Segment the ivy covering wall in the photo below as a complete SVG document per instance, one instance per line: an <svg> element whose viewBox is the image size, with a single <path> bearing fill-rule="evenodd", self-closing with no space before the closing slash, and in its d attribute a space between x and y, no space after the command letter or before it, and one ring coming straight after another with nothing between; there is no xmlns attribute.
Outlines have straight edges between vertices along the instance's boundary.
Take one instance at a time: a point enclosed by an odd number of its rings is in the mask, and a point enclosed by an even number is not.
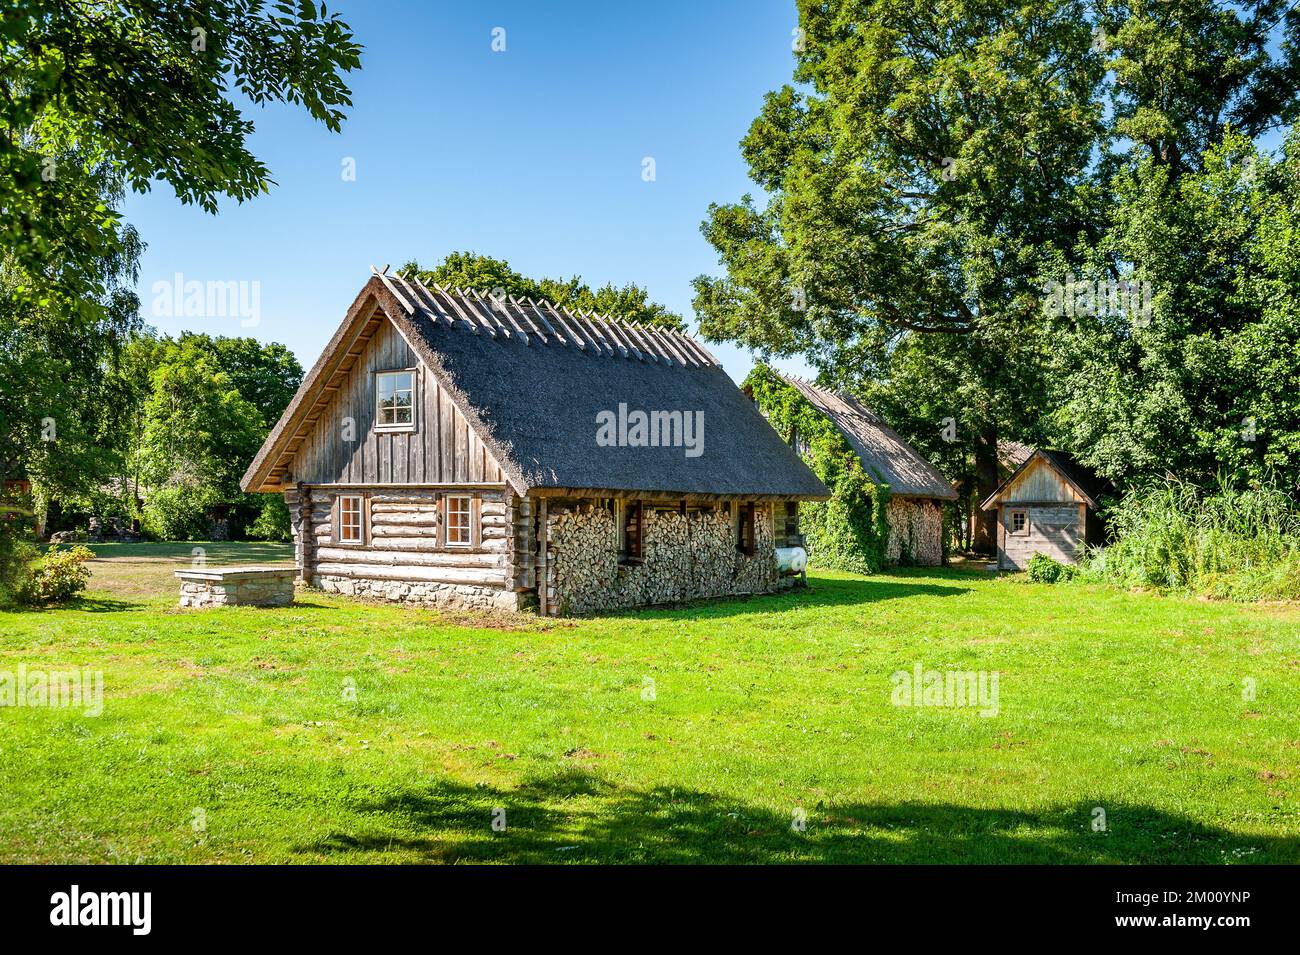
<svg viewBox="0 0 1300 955"><path fill-rule="evenodd" d="M769 367L760 362L743 384L778 435L789 442L796 431L804 447L800 448L804 461L833 493L829 501L800 503L800 529L805 537L811 566L865 573L877 573L886 563L889 535L888 510L890 489L867 473L846 438L831 421Z"/></svg>

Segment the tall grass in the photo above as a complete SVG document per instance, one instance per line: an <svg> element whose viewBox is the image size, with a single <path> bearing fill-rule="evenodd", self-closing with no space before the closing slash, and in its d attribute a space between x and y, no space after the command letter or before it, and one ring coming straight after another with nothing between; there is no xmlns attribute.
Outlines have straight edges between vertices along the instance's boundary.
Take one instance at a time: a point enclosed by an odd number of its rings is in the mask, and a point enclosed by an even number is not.
<svg viewBox="0 0 1300 955"><path fill-rule="evenodd" d="M1292 497L1273 486L1238 491L1221 482L1210 491L1185 482L1171 481L1132 490L1105 514L1114 542L1104 548L1091 551L1083 563L1084 576L1128 586L1161 588L1237 600L1300 599L1300 511Z"/></svg>

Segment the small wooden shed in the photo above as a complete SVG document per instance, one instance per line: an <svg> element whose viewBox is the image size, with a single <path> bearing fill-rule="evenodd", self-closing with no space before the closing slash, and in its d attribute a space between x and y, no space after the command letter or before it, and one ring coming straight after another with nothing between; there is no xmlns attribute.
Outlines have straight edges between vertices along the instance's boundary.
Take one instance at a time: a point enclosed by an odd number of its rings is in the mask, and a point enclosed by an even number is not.
<svg viewBox="0 0 1300 955"><path fill-rule="evenodd" d="M1003 570L1022 570L1034 553L1041 553L1063 563L1075 563L1087 545L1101 543L1104 529L1097 512L1102 498L1113 489L1110 483L1065 452L1037 449L981 504L984 510L997 510L997 537L998 569Z"/></svg>

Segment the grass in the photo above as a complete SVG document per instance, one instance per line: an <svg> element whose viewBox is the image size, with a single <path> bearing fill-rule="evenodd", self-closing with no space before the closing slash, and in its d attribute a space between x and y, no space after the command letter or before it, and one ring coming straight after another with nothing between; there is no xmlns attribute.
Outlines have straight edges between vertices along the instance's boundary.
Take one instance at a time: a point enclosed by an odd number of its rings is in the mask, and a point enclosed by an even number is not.
<svg viewBox="0 0 1300 955"><path fill-rule="evenodd" d="M804 593L554 623L525 617L458 618L307 593L294 608L179 611L169 570L188 563L190 544L99 547L93 594L68 609L0 614L0 671L86 667L104 671L104 714L47 708L0 708L0 759L5 767L0 813L0 862L1300 862L1300 608L1194 601L1081 584L1041 585L964 570L914 570L868 578L819 572ZM984 719L972 708L908 708L891 706L891 673L924 668L999 671L999 715ZM262 562L287 556L287 548L255 554L242 545L211 545L209 562ZM1105 811L1106 831L1092 828L1097 807ZM806 813L806 831L791 829L797 810Z"/></svg>

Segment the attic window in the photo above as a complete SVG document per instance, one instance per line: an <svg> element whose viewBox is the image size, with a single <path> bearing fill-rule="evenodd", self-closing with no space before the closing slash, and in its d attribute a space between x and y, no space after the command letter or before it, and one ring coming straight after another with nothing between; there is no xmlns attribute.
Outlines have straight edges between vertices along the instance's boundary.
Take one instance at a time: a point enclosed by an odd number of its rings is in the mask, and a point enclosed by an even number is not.
<svg viewBox="0 0 1300 955"><path fill-rule="evenodd" d="M411 430L414 426L414 402L415 392L413 371L403 371L381 372L376 374L377 428L392 430Z"/></svg>

